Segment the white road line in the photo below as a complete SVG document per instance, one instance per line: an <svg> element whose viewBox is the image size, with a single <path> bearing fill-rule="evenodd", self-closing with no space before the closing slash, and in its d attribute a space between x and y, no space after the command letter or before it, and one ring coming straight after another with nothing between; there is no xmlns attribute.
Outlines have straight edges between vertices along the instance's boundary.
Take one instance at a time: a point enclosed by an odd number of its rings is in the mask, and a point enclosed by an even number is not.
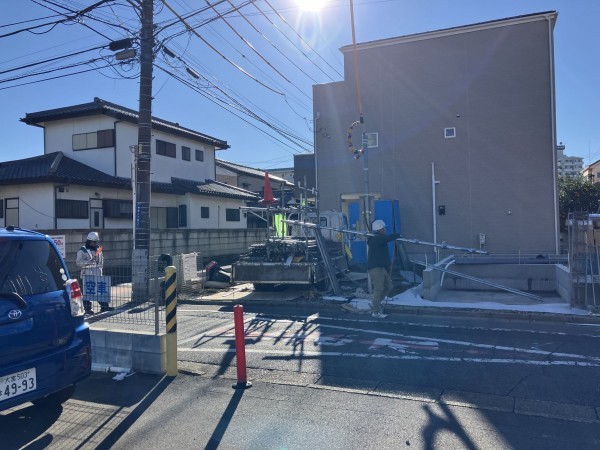
<svg viewBox="0 0 600 450"><path fill-rule="evenodd" d="M375 358L401 360L422 361L459 362L490 364L517 364L543 366L566 366L589 367L600 367L600 363L591 362L569 361L550 361L507 359L446 357L407 355L388 355L373 353L322 352L312 351L306 351L292 352L281 350L256 349L246 348L245 352L249 353L286 356L291 358L306 357L344 357ZM236 349L206 348L178 348L178 352L201 353L235 353Z"/></svg>
<svg viewBox="0 0 600 450"><path fill-rule="evenodd" d="M336 329L347 331L376 334L386 336L397 337L407 339L414 339L454 345L470 347L531 354L564 358L581 359L600 363L600 357L588 356L566 353L547 351L536 349L530 349L517 347L501 346L464 341L409 335L379 330L373 330L320 323L317 323L318 327ZM315 323L316 320L322 319L341 320L332 318L318 317L314 315L305 318L300 322L296 320L271 318L267 317L249 317L243 323L247 323L256 321L261 322L298 323ZM182 344L205 337L210 333L214 333L213 329L178 342ZM358 320L360 319L347 320L343 319L344 321L357 322L379 323L381 322L370 320ZM233 325L227 328L227 332L233 329ZM224 327L220 327L216 330L219 330Z"/></svg>
<svg viewBox="0 0 600 450"><path fill-rule="evenodd" d="M589 360L600 363L600 357L587 356L575 354L562 353L558 353L547 351L522 348L516 347L498 346L490 344L480 344L471 342L434 338L419 336L408 335L397 333L387 332L379 330L370 330L332 325L323 324L319 324L320 327L328 328L341 329L346 331L361 332L411 339L430 341L441 343L471 347L526 353L549 356L554 356L568 358Z"/></svg>
<svg viewBox="0 0 600 450"><path fill-rule="evenodd" d="M230 324L226 325L222 325L207 331L178 341L179 344L187 343L188 342L201 339L205 337L218 337L222 334L230 331L234 329L234 324ZM244 324L246 324L254 319L250 318L244 320Z"/></svg>

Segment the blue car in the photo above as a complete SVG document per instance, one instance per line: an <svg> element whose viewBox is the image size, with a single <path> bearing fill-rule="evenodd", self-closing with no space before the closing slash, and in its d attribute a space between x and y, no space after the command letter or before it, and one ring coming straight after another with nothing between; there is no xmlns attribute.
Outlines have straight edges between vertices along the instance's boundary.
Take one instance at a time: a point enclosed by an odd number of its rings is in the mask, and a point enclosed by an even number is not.
<svg viewBox="0 0 600 450"><path fill-rule="evenodd" d="M0 411L25 402L46 406L58 406L71 396L77 383L89 376L91 371L91 346L89 326L85 321L81 291L77 280L70 279L67 267L56 245L50 237L37 232L12 227L0 228Z"/></svg>

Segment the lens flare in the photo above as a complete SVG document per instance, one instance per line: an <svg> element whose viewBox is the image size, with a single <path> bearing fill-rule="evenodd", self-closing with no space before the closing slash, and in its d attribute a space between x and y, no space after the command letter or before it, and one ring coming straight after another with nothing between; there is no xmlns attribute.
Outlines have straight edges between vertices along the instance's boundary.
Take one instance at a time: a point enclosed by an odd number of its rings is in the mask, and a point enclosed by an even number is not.
<svg viewBox="0 0 600 450"><path fill-rule="evenodd" d="M304 11L319 11L322 7L324 3L324 0L296 0L297 5Z"/></svg>

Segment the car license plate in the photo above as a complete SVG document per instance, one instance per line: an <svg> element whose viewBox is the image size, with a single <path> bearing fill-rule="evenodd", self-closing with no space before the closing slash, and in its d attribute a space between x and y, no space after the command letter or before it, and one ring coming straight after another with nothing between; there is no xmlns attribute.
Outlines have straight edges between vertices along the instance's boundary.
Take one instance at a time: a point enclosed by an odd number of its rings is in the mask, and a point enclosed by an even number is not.
<svg viewBox="0 0 600 450"><path fill-rule="evenodd" d="M34 390L36 389L36 368L32 368L7 375L0 376L0 401L6 400Z"/></svg>

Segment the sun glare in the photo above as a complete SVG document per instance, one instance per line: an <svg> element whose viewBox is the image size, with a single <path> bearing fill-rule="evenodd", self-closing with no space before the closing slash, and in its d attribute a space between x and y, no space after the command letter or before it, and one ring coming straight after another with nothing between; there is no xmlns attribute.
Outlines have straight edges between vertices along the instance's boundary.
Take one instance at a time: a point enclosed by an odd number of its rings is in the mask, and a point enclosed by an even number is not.
<svg viewBox="0 0 600 450"><path fill-rule="evenodd" d="M324 3L324 0L296 0L296 2L301 9L305 11L317 11L321 9Z"/></svg>

